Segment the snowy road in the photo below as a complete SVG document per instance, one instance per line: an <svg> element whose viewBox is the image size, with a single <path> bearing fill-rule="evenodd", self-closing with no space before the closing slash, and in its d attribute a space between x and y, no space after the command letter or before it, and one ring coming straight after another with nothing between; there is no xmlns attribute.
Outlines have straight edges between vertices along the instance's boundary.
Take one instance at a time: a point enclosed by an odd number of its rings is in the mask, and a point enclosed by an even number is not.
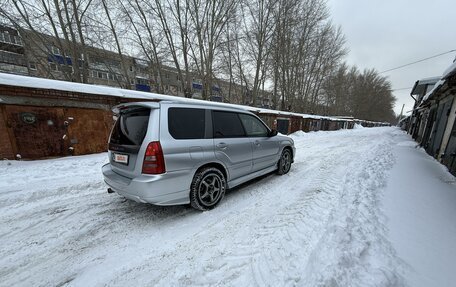
<svg viewBox="0 0 456 287"><path fill-rule="evenodd" d="M0 286L142 286L146 285L169 286L318 286L386 286L403 285L401 274L402 264L387 238L384 215L379 204L391 169L396 161L392 148L405 139L403 133L395 128L373 128L344 131L298 134L294 136L297 149L296 159L289 174L282 176L271 175L228 192L222 203L214 210L202 213L185 206L159 207L127 201L117 195L108 195L99 170L107 157L103 154L29 162L0 162Z"/></svg>

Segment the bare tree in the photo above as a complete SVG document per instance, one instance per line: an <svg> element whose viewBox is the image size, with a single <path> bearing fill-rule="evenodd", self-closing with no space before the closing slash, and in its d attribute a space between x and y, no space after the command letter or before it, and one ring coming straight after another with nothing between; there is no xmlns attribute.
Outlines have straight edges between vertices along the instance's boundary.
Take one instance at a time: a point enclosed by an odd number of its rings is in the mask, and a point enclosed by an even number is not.
<svg viewBox="0 0 456 287"><path fill-rule="evenodd" d="M314 113L319 111L322 104L321 87L329 73L336 69L346 52L344 45L344 38L340 29L337 29L331 24L325 1L321 0L293 0L289 1L281 0L275 10L275 26L272 44L271 63L271 69L273 84L273 93L275 105L280 100L280 109Z"/></svg>
<svg viewBox="0 0 456 287"><path fill-rule="evenodd" d="M233 0L134 0L127 2L120 0L5 0L5 5L0 6L0 15L6 17L13 26L27 35L25 41L34 41L34 52L43 54L60 66L66 80L87 82L89 54L103 58L107 69L114 74L123 74L116 79L123 88L131 88L131 76L146 67L157 92L164 94L166 85L173 84L167 77L175 76L185 97L193 97L193 77L201 80L201 94L203 99L210 99L215 85L221 79L227 79L226 101L257 105L260 98L272 91L272 107L300 112L353 115L359 117L378 119L391 116L394 99L391 94L389 82L372 69L361 73L354 67L350 68L342 63L347 51L342 30L331 23L325 0L255 0L251 1ZM49 76L53 76L55 72L49 71Z"/></svg>
<svg viewBox="0 0 456 287"><path fill-rule="evenodd" d="M335 73L334 72L324 84L323 91L327 100L327 106L333 114L352 116L356 118L366 119L376 121L391 121L395 118L393 110L395 99L391 92L391 85L387 78L380 76L378 72L374 70L366 70L361 73L355 66L350 68L346 65L342 64Z"/></svg>
<svg viewBox="0 0 456 287"><path fill-rule="evenodd" d="M131 82L130 77L128 71L128 66L127 62L125 58L125 53L122 48L118 33L119 28L115 24L111 16L111 15L115 9L112 9L112 3L108 4L107 0L101 0L101 6L103 7L104 15L105 15L109 25L109 30L112 35L114 39L116 51L120 61L120 65L122 73L124 80L119 79L119 77L116 77L116 80L120 86L127 89L131 89ZM121 15L115 15L119 17ZM108 68L112 68L109 66L108 64Z"/></svg>
<svg viewBox="0 0 456 287"><path fill-rule="evenodd" d="M144 0L133 0L126 5L123 1L119 0L119 3L124 14L131 24L132 30L132 37L141 50L143 56L149 61L150 65L151 73L154 79L155 90L159 93L164 93L164 86L163 84L164 80L162 59L158 40L160 36L161 31L157 31L155 23L157 25L156 13L150 9L149 2Z"/></svg>
<svg viewBox="0 0 456 287"><path fill-rule="evenodd" d="M92 4L92 0L84 0L60 1L56 0L50 1L41 0L37 1L25 0L16 0L7 2L5 8L0 9L0 13L7 17L13 25L23 31L31 41L41 44L37 48L49 55L48 59L56 65L63 74L66 80L78 82L87 82L88 76L88 70L87 57L84 33L85 21L85 16Z"/></svg>
<svg viewBox="0 0 456 287"><path fill-rule="evenodd" d="M164 4L159 0L155 0L154 6L149 4L149 6L156 14L158 18L166 40L167 46L171 55L174 66L176 69L181 86L185 97L192 97L192 79L190 69L190 64L188 55L189 51L189 28L189 5L186 1L182 2L180 0L168 1Z"/></svg>
<svg viewBox="0 0 456 287"><path fill-rule="evenodd" d="M247 1L243 7L244 13L243 12L244 33L245 37L244 39L247 55L249 56L248 61L253 63L253 74L252 97L252 105L256 105L260 90L262 85L266 79L267 61L270 51L270 42L272 38L274 30L274 19L273 14L277 1L275 0L257 0L253 1Z"/></svg>
<svg viewBox="0 0 456 287"><path fill-rule="evenodd" d="M216 58L216 54L221 44L223 31L230 18L234 16L237 8L238 0L191 0L190 9L190 18L196 33L197 45L191 44L191 51L195 60L198 73L201 78L203 87L202 94L203 99L209 99L212 93L212 88L214 76L213 69L214 62Z"/></svg>

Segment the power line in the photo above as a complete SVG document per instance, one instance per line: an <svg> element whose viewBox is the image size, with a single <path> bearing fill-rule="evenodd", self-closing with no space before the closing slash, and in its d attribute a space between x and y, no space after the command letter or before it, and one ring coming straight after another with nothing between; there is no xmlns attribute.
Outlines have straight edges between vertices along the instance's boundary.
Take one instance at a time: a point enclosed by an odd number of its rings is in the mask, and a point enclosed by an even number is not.
<svg viewBox="0 0 456 287"><path fill-rule="evenodd" d="M393 68L380 72L380 74L395 70L408 66L418 63L434 58L447 54L452 52L456 52L456 49L455 49L445 52L429 57L422 59L406 64Z"/></svg>

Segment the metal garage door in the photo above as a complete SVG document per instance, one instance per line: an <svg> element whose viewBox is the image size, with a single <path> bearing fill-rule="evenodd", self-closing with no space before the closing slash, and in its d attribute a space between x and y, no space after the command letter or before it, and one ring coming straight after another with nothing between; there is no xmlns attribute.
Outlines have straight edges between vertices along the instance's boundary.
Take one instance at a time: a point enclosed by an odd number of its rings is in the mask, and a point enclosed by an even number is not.
<svg viewBox="0 0 456 287"><path fill-rule="evenodd" d="M277 119L277 128L278 132L282 133L283 134L288 134L289 122L289 120L287 119Z"/></svg>

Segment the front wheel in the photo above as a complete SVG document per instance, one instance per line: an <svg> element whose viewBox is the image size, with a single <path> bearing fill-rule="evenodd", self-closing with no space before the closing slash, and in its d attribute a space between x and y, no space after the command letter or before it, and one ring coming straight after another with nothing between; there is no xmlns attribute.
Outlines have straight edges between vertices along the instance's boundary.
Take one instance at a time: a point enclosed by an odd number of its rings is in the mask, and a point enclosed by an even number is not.
<svg viewBox="0 0 456 287"><path fill-rule="evenodd" d="M221 200L224 196L226 188L226 181L225 177L222 172L218 169L213 167L208 167L200 170L196 173L193 179L190 190L190 202L192 207L196 209L204 211L209 210L215 207Z"/></svg>
<svg viewBox="0 0 456 287"><path fill-rule="evenodd" d="M284 149L281 155L280 159L278 163L278 167L277 174L282 175L288 173L291 167L292 157L291 151L287 148L285 149Z"/></svg>

